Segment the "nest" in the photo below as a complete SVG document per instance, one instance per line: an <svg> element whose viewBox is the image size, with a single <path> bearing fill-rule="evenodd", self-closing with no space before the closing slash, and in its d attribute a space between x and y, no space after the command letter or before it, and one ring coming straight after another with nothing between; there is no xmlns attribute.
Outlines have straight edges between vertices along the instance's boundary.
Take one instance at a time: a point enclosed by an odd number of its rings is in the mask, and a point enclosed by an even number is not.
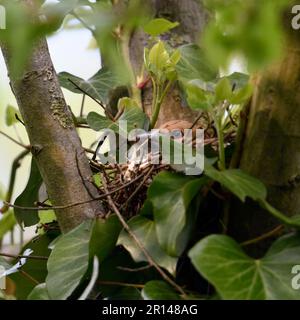
<svg viewBox="0 0 300 320"><path fill-rule="evenodd" d="M106 214L111 214L111 209L107 196L109 196L124 218L128 219L138 214L142 208L147 197L147 191L153 180L156 175L163 170L176 171L173 165L159 164L152 164L150 154L147 154L148 160L138 164L135 162L130 162L126 164L110 164L104 165L99 161L94 158L90 162L93 172L100 175L100 187L98 184L99 195L103 197L103 204ZM205 132L204 143L205 146L210 145L211 148L217 152L218 146L218 139L216 135L216 131L210 128L206 128ZM171 121L164 125L164 129L171 131L178 130L182 130L191 127L191 124L185 121ZM235 132L231 132L227 135L225 135L225 144L231 144L235 137Z"/></svg>
<svg viewBox="0 0 300 320"><path fill-rule="evenodd" d="M138 214L143 206L147 197L147 191L155 176L160 172L164 170L172 170L169 165L155 164L150 163L136 164L131 163L127 164L114 164L104 165L92 159L91 164L92 169L100 175L102 183L98 187L99 191L99 195L109 195L116 206L124 218L128 219ZM108 202L107 198L104 197L103 204L106 213L111 214L111 207Z"/></svg>

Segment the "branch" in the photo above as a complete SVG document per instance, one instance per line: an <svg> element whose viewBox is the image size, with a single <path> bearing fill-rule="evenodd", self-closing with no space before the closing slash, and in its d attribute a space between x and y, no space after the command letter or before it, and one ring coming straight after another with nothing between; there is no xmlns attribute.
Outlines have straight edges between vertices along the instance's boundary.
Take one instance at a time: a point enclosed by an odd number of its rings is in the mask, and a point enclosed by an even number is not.
<svg viewBox="0 0 300 320"><path fill-rule="evenodd" d="M109 196L114 194L124 189L137 181L143 177L144 177L144 172L137 177L126 184L123 185L111 191L101 195L97 196L93 199L91 199L87 201L79 202L71 204L61 206L33 207L26 207L15 205L10 203L4 202L4 204L12 208L15 208L23 210L29 210L27 211L34 210L40 211L59 210L68 209L88 203L97 201L105 199Z"/></svg>
<svg viewBox="0 0 300 320"><path fill-rule="evenodd" d="M35 260L48 260L48 257L42 256L35 256L31 255L27 256L19 255L15 255L4 253L0 253L0 256L11 258L19 259L23 258Z"/></svg>
<svg viewBox="0 0 300 320"><path fill-rule="evenodd" d="M154 260L145 248L141 242L128 225L112 199L111 196L107 196L107 197L109 204L117 216L123 227L128 233L138 246L145 256L151 266L153 266L166 282L167 282L179 292L182 294L183 298L187 299L187 296L183 289L164 272ZM103 174L102 175L102 181L104 188L107 193L107 189L106 180Z"/></svg>
<svg viewBox="0 0 300 320"><path fill-rule="evenodd" d="M0 131L0 134L4 136L16 144L23 148L28 149L26 150L30 149L30 146L27 146L21 143L4 132L2 131Z"/></svg>

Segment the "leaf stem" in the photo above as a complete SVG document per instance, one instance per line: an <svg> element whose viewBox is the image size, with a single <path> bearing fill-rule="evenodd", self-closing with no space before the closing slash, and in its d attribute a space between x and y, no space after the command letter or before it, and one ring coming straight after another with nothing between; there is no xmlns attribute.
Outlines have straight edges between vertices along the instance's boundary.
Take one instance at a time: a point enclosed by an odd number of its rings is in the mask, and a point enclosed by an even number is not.
<svg viewBox="0 0 300 320"><path fill-rule="evenodd" d="M171 81L169 81L166 86L164 90L160 96L160 89L158 85L158 87L159 88L153 91L154 104L153 112L150 125L151 125L151 128L154 128L158 119L159 114L160 112L161 106L172 85L174 83ZM154 88L157 87L157 84L156 86L155 81L153 81L155 86ZM154 94L155 92L157 92L155 96Z"/></svg>

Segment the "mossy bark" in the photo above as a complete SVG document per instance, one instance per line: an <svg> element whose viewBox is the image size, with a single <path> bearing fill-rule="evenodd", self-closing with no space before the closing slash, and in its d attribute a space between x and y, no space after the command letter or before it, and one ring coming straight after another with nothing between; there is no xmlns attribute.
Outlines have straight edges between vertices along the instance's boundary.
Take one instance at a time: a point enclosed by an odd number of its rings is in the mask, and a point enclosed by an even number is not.
<svg viewBox="0 0 300 320"><path fill-rule="evenodd" d="M26 69L21 77L14 77L10 71L13 62L10 49L3 45L2 50L9 73L11 85L24 121L31 145L32 154L36 160L43 179L45 183L50 200L54 206L63 206L92 200L98 193L92 182L92 173L90 169L88 160L82 147L80 139L73 123L71 113L65 101L48 49L47 42L43 39L37 43L31 55ZM96 200L82 205L78 205L62 210L56 210L57 218L62 231L67 232L88 218L92 218L101 213L101 204ZM25 0L27 5L33 5L33 1Z"/></svg>
<svg viewBox="0 0 300 320"><path fill-rule="evenodd" d="M271 204L285 214L291 216L299 213L300 203L300 102L300 41L299 32L291 28L292 15L286 13L284 20L286 27L286 42L284 46L285 53L283 58L266 70L255 76L253 81L255 89L250 106L239 166L243 170L258 178L265 183L268 189L268 199ZM273 229L279 222L253 204L246 205L235 202L229 225L230 233L242 241L253 238ZM269 242L264 242L254 247L253 251L259 254L267 248Z"/></svg>

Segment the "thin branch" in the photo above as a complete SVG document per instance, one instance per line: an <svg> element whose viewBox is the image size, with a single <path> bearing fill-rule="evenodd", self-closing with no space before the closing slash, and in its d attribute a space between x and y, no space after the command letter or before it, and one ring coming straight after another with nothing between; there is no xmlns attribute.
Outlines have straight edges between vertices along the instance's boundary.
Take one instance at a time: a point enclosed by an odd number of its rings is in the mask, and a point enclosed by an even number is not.
<svg viewBox="0 0 300 320"><path fill-rule="evenodd" d="M49 257L41 256L37 256L31 255L27 256L21 255L15 255L4 253L0 253L0 256L5 257L17 259L26 258L26 259L39 260L46 260L47 262L48 258Z"/></svg>
<svg viewBox="0 0 300 320"><path fill-rule="evenodd" d="M99 105L105 110L106 109L103 103L100 101L96 99L92 96L86 91L84 90L72 80L73 79L68 78L68 81L72 83L75 87L77 89L89 97Z"/></svg>
<svg viewBox="0 0 300 320"><path fill-rule="evenodd" d="M85 102L86 94L83 94L83 96L81 106L80 113L80 117L83 117L83 114Z"/></svg>
<svg viewBox="0 0 300 320"><path fill-rule="evenodd" d="M128 225L112 199L111 196L107 196L107 197L109 204L117 216L119 220L124 228L132 238L141 250L145 256L149 263L149 264L153 266L166 282L167 282L179 292L182 294L183 298L187 299L187 296L183 289L164 272L154 260L148 252L135 234L130 228L129 225ZM104 175L102 173L102 181L104 188L107 193L107 187Z"/></svg>
<svg viewBox="0 0 300 320"><path fill-rule="evenodd" d="M38 285L41 283L38 281L26 272L23 270L19 270L19 273L25 277L29 280L36 285Z"/></svg>
<svg viewBox="0 0 300 320"><path fill-rule="evenodd" d="M91 32L94 37L96 37L95 32L95 30L88 25L81 17L76 14L74 10L71 13L83 26Z"/></svg>
<svg viewBox="0 0 300 320"><path fill-rule="evenodd" d="M31 146L27 146L18 141L7 134L5 132L1 131L0 130L0 134L4 136L13 142L21 147L27 149L27 151L30 147Z"/></svg>
<svg viewBox="0 0 300 320"><path fill-rule="evenodd" d="M143 173L137 177L126 184L111 191L89 200L61 206L41 207L25 207L16 205L6 202L3 203L11 208L14 208L24 210L33 210L42 211L57 210L61 210L70 208L88 203L105 199L107 196L115 194L115 193L120 191L134 183L140 179L144 176L144 173Z"/></svg>
<svg viewBox="0 0 300 320"><path fill-rule="evenodd" d="M274 229L268 232L253 239L249 240L246 241L240 244L242 246L248 246L257 243L266 239L274 236L277 235L283 231L284 227L283 225L279 225Z"/></svg>
<svg viewBox="0 0 300 320"><path fill-rule="evenodd" d="M101 285L105 285L118 286L130 287L142 289L146 286L145 285L137 284L124 283L120 282L109 281L105 281L101 280L101 281L96 282Z"/></svg>
<svg viewBox="0 0 300 320"><path fill-rule="evenodd" d="M152 265L146 265L148 266L144 266L139 268L129 268L120 266L116 267L120 270L130 272L138 272L147 270L153 267Z"/></svg>
<svg viewBox="0 0 300 320"><path fill-rule="evenodd" d="M127 200L121 207L120 209L122 209L127 206L130 202L135 196L144 185L144 184L147 180L153 171L154 170L154 166L152 166L148 171L144 178Z"/></svg>

